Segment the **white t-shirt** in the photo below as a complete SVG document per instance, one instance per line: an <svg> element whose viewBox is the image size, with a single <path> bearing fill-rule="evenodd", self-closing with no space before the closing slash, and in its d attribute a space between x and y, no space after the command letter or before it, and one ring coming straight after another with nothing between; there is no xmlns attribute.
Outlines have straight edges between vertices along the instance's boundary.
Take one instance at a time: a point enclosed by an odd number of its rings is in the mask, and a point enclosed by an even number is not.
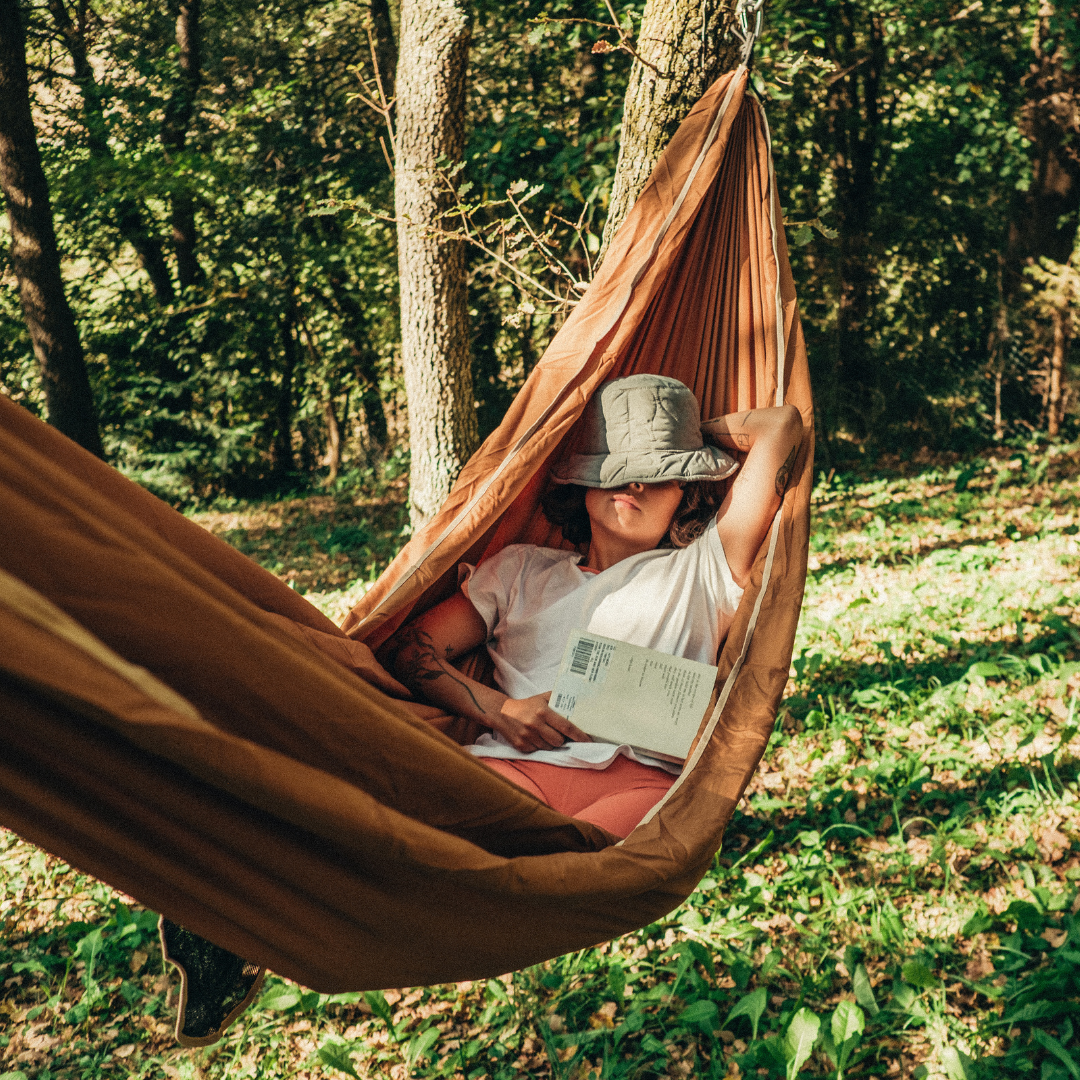
<svg viewBox="0 0 1080 1080"><path fill-rule="evenodd" d="M552 690L570 632L578 629L713 665L743 592L732 578L714 518L700 538L686 548L652 550L628 558L597 574L581 568L577 552L512 544L475 568L463 563L460 569L461 587L488 627L488 644L498 686L511 697L519 700ZM502 736L485 736L469 750L479 756L525 758L584 768L605 768L620 753L639 761L679 771L655 759L606 743L568 743L554 751L518 752Z"/></svg>

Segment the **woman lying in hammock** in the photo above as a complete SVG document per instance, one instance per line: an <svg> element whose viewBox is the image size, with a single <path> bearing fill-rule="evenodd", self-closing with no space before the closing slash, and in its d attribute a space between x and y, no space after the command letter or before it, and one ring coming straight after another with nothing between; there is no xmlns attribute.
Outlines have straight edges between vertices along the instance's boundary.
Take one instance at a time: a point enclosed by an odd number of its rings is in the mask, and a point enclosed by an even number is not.
<svg viewBox="0 0 1080 1080"><path fill-rule="evenodd" d="M572 456L543 503L545 513L571 543L588 544L588 554L524 545L509 546L477 567L462 566L462 591L405 626L391 641L388 661L398 679L430 702L491 729L471 750L489 766L556 809L625 837L673 783L672 766L624 747L595 742L547 705L568 636L575 628L712 664L734 615L755 558L788 482L802 436L801 418L795 407L763 408L700 423L697 401L687 387L673 379L641 374L606 383L588 406L585 452ZM213 1044L256 995L263 974L244 960L162 918L163 953L184 972L176 1035L183 1046ZM466 677L450 663L486 641L501 692ZM746 454L740 473L721 503L717 482L737 469L735 459L703 441L703 437Z"/></svg>
<svg viewBox="0 0 1080 1080"><path fill-rule="evenodd" d="M548 705L569 633L576 628L713 665L789 478L802 437L801 414L792 406L751 410L700 423L698 401L681 381L654 375L636 375L606 383L587 406L585 444L553 478L558 485L541 502L546 515L572 543L588 543L587 554L528 545L510 545L477 567L461 566L461 591L401 628L387 653L390 670L420 698L492 729L469 749L489 766L557 810L625 837L672 784L679 768L624 746L595 742ZM469 679L451 663L486 641L500 691ZM747 454L740 473L721 503L716 484L739 468L734 459L704 440Z"/></svg>

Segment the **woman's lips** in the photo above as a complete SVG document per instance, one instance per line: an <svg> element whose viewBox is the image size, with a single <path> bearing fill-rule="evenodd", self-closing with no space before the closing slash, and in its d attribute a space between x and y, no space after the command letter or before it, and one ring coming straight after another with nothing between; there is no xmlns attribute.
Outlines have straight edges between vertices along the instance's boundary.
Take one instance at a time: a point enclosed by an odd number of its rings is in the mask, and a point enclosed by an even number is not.
<svg viewBox="0 0 1080 1080"><path fill-rule="evenodd" d="M621 494L613 496L613 502L623 504L640 511L640 506L632 496Z"/></svg>

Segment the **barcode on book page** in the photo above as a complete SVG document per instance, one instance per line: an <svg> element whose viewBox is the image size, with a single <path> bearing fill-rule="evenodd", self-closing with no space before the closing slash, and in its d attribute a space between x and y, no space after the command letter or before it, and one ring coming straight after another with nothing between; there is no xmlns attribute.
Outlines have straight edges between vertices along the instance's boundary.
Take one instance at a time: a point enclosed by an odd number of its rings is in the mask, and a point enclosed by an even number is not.
<svg viewBox="0 0 1080 1080"><path fill-rule="evenodd" d="M574 674L585 676L597 642L593 640L581 638L574 647L570 670Z"/></svg>

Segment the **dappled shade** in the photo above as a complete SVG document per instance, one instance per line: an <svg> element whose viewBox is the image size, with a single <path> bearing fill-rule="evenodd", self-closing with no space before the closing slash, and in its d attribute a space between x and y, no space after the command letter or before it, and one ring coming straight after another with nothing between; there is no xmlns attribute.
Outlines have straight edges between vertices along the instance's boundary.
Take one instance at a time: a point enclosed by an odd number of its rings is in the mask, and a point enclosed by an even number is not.
<svg viewBox="0 0 1080 1080"><path fill-rule="evenodd" d="M723 830L766 744L787 675L805 575L812 454L810 389L762 113L740 70L714 84L679 130L612 246L601 271L548 350L500 426L466 467L446 507L403 551L345 624L346 636L288 587L2 397L0 413L0 706L5 722L5 751L0 761L0 822L222 946L324 992L493 976L651 923L686 898L720 846ZM761 553L720 659L721 691L688 766L661 806L622 844L592 825L565 818L494 774L403 703L381 693L371 652L407 614L446 595L457 563L520 540L559 543L537 511L549 464L573 443L575 421L604 378L651 370L684 379L700 397L705 415L775 403L778 390L801 410L807 430L791 488Z"/></svg>

